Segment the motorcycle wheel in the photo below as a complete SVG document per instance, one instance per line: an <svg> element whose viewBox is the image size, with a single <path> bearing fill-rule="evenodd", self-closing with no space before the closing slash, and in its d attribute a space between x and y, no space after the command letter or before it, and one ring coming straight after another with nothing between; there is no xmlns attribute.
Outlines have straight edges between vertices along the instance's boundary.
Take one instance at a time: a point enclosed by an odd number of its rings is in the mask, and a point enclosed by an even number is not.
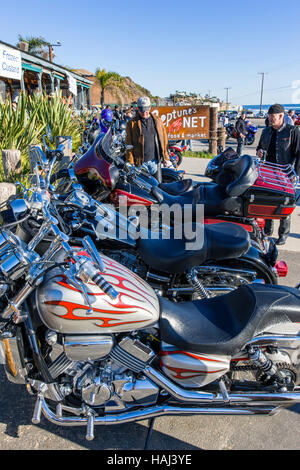
<svg viewBox="0 0 300 470"><path fill-rule="evenodd" d="M247 145L251 145L253 144L255 140L255 136L253 135L250 137L251 136L247 137L246 142Z"/></svg>
<svg viewBox="0 0 300 470"><path fill-rule="evenodd" d="M175 160L176 158L176 164L178 168L181 164L183 159L182 155L179 151L175 151L174 154Z"/></svg>

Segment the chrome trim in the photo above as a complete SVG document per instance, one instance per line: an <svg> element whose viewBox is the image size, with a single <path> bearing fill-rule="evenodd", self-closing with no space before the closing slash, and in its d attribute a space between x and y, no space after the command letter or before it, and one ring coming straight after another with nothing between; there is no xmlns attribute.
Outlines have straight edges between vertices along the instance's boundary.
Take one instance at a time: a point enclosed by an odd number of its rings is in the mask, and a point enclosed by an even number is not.
<svg viewBox="0 0 300 470"><path fill-rule="evenodd" d="M279 186L279 185L283 188L290 188L290 184L295 189L299 180L299 178L293 168L290 164L282 165L264 161L258 159L254 159L258 172L259 177L266 183L270 185ZM277 173L275 178L271 175L267 173L263 176L262 171L266 170L268 171L270 169L276 170L282 172L283 176Z"/></svg>
<svg viewBox="0 0 300 470"><path fill-rule="evenodd" d="M190 403L220 404L224 405L224 399L222 394L213 394L205 392L191 390L191 391L182 388L176 385L168 379L161 373L157 370L147 365L143 372L147 377L170 394L174 398L178 401L184 403ZM257 406L269 402L269 406L276 405L283 405L287 406L296 403L300 403L300 393L284 393L278 392L274 393L254 392L246 393L238 393L228 394L228 405L242 405Z"/></svg>
<svg viewBox="0 0 300 470"><path fill-rule="evenodd" d="M114 340L112 335L66 335L64 341L64 350L67 357L72 361L77 361L96 360L104 357L108 355L111 351L114 345Z"/></svg>
<svg viewBox="0 0 300 470"><path fill-rule="evenodd" d="M282 336L278 335L262 335L248 341L246 344L249 345L254 345L252 344L260 345L273 344L271 345L277 344L283 347L283 346L290 347L290 342L299 341L300 343L300 335L292 335L290 336L286 335Z"/></svg>
<svg viewBox="0 0 300 470"><path fill-rule="evenodd" d="M174 415L182 416L187 415L199 415L203 414L210 415L273 415L280 409L277 407L256 407L245 409L247 408L230 408L222 407L209 409L207 408L185 407L161 405L163 406L155 406L137 411L132 411L121 413L115 415L97 416L94 417L94 425L108 425L126 423L153 418L156 417ZM60 413L56 414L51 411L44 399L42 406L42 412L45 418L56 425L67 426L88 426L89 416L85 417L70 416L66 417L62 417Z"/></svg>

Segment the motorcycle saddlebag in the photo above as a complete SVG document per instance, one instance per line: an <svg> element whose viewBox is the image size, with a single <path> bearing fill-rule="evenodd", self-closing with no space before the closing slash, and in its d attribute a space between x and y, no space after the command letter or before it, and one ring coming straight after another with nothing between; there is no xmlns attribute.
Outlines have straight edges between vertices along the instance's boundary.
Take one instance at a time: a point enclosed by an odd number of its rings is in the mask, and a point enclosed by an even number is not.
<svg viewBox="0 0 300 470"><path fill-rule="evenodd" d="M259 176L253 185L245 191L242 196L244 200L243 208L245 217L262 217L265 219L280 219L285 218L293 212L296 206L296 195L295 188L297 179L293 169L290 165L279 165L266 162L257 162Z"/></svg>

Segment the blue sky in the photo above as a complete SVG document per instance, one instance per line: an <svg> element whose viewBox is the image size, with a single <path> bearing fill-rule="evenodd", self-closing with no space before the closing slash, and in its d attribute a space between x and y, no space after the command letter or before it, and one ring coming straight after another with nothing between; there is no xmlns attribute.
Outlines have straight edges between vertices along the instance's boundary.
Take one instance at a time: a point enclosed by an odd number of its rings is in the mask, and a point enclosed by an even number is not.
<svg viewBox="0 0 300 470"><path fill-rule="evenodd" d="M55 48L55 62L75 68L83 68L92 72L98 67L117 72L124 76L130 76L133 80L151 91L152 95L167 96L176 90L215 95L224 100L226 96L225 87L230 87L229 100L236 104L258 104L260 99L261 72L266 72L263 102L267 104L275 102L287 103L300 102L300 4L299 0L280 1L276 0L230 0L224 1L180 0L152 0L148 2L137 1L69 0L16 0L12 2L1 2L0 40L16 45L18 34L40 36L52 42L61 41L62 46Z"/></svg>

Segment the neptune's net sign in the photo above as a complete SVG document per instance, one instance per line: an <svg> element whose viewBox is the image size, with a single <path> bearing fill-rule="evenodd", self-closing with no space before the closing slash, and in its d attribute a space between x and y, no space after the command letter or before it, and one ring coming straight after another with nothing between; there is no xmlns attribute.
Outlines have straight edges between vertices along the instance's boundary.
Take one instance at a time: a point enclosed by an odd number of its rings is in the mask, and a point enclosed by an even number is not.
<svg viewBox="0 0 300 470"><path fill-rule="evenodd" d="M21 62L21 55L20 51L16 50L0 44L0 77L12 78L17 80L21 80L21 73L22 69Z"/></svg>

